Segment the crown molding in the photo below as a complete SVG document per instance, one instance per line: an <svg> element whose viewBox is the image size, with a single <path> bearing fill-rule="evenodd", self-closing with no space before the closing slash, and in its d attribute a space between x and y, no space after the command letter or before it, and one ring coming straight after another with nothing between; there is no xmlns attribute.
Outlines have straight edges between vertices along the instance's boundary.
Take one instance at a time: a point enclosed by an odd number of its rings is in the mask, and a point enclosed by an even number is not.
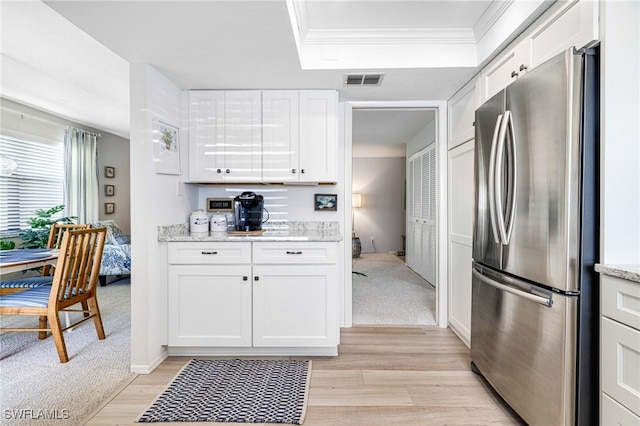
<svg viewBox="0 0 640 426"><path fill-rule="evenodd" d="M342 44L459 44L475 44L476 40L474 32L471 28L445 28L441 29L354 29L350 30L336 29L309 29L303 41L304 44L323 44L327 43Z"/></svg>
<svg viewBox="0 0 640 426"><path fill-rule="evenodd" d="M496 1L492 2L475 24L473 30L476 40L482 39L487 32L494 26L503 15L513 4L515 0L506 0L502 1Z"/></svg>

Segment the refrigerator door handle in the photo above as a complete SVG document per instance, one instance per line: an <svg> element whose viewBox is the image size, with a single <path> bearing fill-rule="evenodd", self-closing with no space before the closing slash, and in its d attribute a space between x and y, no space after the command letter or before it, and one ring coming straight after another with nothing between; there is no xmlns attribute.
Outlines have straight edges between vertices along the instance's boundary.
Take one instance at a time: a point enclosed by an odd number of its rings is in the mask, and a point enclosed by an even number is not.
<svg viewBox="0 0 640 426"><path fill-rule="evenodd" d="M495 175L494 179L495 189L495 206L499 235L503 245L508 244L504 210L503 209L503 172L504 158L503 154L505 146L506 133L511 114L510 110L506 110L501 123L498 138L498 143L495 155Z"/></svg>
<svg viewBox="0 0 640 426"><path fill-rule="evenodd" d="M479 272L475 269L472 269L472 275L485 283L500 290L507 292L534 302L548 307L551 307L553 303L551 298L544 297L534 294L526 292L510 286L505 285L486 276Z"/></svg>
<svg viewBox="0 0 640 426"><path fill-rule="evenodd" d="M507 125L509 133L509 141L510 143L507 150L509 165L509 187L510 203L507 211L508 221L504 243L508 246L513 231L515 218L515 211L517 196L517 182L518 168L515 136L513 120L513 115L509 110L508 113Z"/></svg>
<svg viewBox="0 0 640 426"><path fill-rule="evenodd" d="M498 233L496 221L496 213L495 211L496 207L495 184L495 171L496 167L495 162L496 156L497 142L502 122L503 117L502 113L497 117L492 139L489 161L488 182L489 212L491 227L495 241L498 245L501 242Z"/></svg>

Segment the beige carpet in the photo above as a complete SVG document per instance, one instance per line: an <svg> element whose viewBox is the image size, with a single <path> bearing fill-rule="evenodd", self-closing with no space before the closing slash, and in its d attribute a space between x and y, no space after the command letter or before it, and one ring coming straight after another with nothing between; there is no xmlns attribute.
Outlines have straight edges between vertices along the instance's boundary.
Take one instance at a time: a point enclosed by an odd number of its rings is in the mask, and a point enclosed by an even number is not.
<svg viewBox="0 0 640 426"><path fill-rule="evenodd" d="M39 341L36 333L16 332L0 334L0 407L3 425L73 426L81 424L83 419L96 408L114 391L133 376L130 372L130 279L124 279L99 288L99 302L106 336L106 340L98 340L93 321L88 321L65 333L65 339L70 361L61 365L51 337ZM37 317L1 316L0 321L4 327L37 326Z"/></svg>
<svg viewBox="0 0 640 426"><path fill-rule="evenodd" d="M354 259L353 270L368 275L362 276L353 273L353 323L359 325L436 325L435 318L436 297L435 288L417 274L409 269L404 262L394 255L385 253L362 254L360 258Z"/></svg>

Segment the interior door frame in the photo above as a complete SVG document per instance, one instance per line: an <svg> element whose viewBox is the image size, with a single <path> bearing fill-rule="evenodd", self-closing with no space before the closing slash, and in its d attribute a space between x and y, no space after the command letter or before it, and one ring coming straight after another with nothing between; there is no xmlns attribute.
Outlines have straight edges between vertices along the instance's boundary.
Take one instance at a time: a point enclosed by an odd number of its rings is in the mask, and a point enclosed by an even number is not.
<svg viewBox="0 0 640 426"><path fill-rule="evenodd" d="M352 131L353 109L390 108L417 108L434 109L436 113L436 132L435 137L437 165L437 209L436 222L437 246L436 298L436 311L435 315L437 327L448 328L448 293L447 270L448 259L447 242L447 178L448 174L447 165L447 101L352 101L345 102L344 113L344 125L345 159L352 159ZM352 291L352 253L350 239L352 234L351 221L352 161L345 161L344 174L343 179L345 186L343 197L345 207L343 221L345 229L344 272L344 321L343 326L349 327L353 326Z"/></svg>

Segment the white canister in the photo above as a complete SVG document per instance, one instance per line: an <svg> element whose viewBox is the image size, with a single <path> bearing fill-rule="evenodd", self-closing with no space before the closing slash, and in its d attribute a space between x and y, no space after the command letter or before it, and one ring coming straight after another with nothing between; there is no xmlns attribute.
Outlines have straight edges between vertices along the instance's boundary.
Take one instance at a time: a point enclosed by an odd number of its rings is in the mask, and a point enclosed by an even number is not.
<svg viewBox="0 0 640 426"><path fill-rule="evenodd" d="M210 221L210 231L215 232L226 232L227 230L227 220L225 215L219 214L217 215L212 215Z"/></svg>
<svg viewBox="0 0 640 426"><path fill-rule="evenodd" d="M190 229L189 227L191 233L207 233L209 229L209 221L208 216L203 209L198 209L191 212L190 218Z"/></svg>

